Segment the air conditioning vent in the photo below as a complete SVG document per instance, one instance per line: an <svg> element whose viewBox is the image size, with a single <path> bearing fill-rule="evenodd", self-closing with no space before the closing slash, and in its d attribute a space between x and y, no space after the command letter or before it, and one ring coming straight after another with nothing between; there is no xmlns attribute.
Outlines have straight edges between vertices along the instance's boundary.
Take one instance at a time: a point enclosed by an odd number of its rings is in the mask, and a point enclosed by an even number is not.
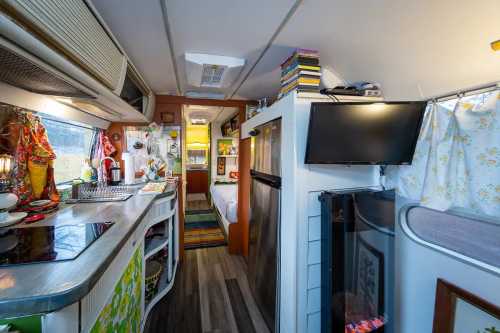
<svg viewBox="0 0 500 333"><path fill-rule="evenodd" d="M212 88L227 88L235 81L242 69L245 63L245 59L223 56L219 56L194 53L185 53L187 80L190 86Z"/></svg>
<svg viewBox="0 0 500 333"><path fill-rule="evenodd" d="M201 85L203 87L216 87L220 86L225 69L226 70L227 66L223 66L215 65L204 64L203 67L203 72L202 76Z"/></svg>
<svg viewBox="0 0 500 333"><path fill-rule="evenodd" d="M69 97L88 98L94 97L77 88L65 80L54 73L43 68L34 62L11 50L6 48L0 44L0 80L13 86L24 89L31 92L48 95Z"/></svg>
<svg viewBox="0 0 500 333"><path fill-rule="evenodd" d="M109 88L113 90L119 88L121 78L121 74L126 65L126 60L89 9L83 0L66 0L62 1L46 0L2 0L2 5L6 6L10 15L21 22L30 31L39 35L65 54L68 58L87 71Z"/></svg>

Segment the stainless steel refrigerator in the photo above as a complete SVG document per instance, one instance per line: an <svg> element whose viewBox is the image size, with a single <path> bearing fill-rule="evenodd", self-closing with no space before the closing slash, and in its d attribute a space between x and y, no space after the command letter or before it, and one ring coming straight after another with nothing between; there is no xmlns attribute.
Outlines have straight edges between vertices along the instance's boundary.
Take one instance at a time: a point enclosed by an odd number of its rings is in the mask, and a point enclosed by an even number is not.
<svg viewBox="0 0 500 333"><path fill-rule="evenodd" d="M249 243L248 274L250 287L257 304L271 332L279 332L279 268L280 230L281 150L281 118L257 127L250 133L252 137L251 186L250 236Z"/></svg>

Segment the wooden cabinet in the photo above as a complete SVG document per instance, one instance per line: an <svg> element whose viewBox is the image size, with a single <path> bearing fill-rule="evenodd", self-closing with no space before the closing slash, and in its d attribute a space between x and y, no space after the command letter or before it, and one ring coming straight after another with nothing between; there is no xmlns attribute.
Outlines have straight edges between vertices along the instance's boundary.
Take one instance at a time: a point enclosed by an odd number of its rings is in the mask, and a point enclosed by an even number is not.
<svg viewBox="0 0 500 333"><path fill-rule="evenodd" d="M186 193L208 193L208 170L187 170L186 174L187 188Z"/></svg>

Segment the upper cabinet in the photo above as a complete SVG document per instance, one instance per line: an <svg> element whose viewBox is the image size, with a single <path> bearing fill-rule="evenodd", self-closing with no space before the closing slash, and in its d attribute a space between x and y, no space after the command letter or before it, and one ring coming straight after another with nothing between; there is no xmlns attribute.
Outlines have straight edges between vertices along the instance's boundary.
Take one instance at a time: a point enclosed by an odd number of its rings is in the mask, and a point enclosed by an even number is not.
<svg viewBox="0 0 500 333"><path fill-rule="evenodd" d="M9 77L0 77L0 80L17 87L40 94L74 98L73 103L83 110L97 115L111 121L140 121L151 120L154 110L154 94L107 29L85 0L67 0L63 1L43 0L2 0L0 4L0 46L9 51L9 59L12 64ZM68 94L68 85L75 88L78 93ZM0 61L5 62L4 57L0 53ZM32 70L26 71L26 62ZM23 81L19 82L21 70ZM19 63L24 63L20 69Z"/></svg>
<svg viewBox="0 0 500 333"><path fill-rule="evenodd" d="M120 51L87 6L82 0L67 0L63 1L35 0L31 1L23 0L5 0L6 10L11 14L13 18L17 19L29 29L36 32L44 39L70 59L90 73L110 89L117 90L123 82L123 74L127 62L126 58Z"/></svg>

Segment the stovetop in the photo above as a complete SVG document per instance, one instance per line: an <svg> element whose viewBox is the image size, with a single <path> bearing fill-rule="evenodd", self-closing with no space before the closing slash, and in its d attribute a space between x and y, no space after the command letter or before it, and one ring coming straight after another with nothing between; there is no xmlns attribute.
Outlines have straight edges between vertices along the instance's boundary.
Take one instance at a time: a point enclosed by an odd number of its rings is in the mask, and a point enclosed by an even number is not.
<svg viewBox="0 0 500 333"><path fill-rule="evenodd" d="M77 257L96 240L104 234L114 223L112 222L104 222L100 223L90 223L70 225L48 226L38 226L22 228L13 228L5 230L0 230L0 267L23 264L69 260L73 260Z"/></svg>

